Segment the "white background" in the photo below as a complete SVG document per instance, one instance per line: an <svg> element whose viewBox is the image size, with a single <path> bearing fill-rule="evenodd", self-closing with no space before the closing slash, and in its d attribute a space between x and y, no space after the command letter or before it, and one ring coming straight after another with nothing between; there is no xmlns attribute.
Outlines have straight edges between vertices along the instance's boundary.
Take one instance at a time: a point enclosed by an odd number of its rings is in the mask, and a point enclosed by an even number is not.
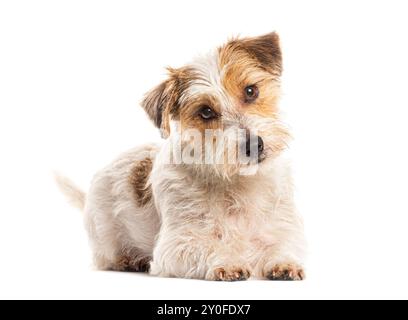
<svg viewBox="0 0 408 320"><path fill-rule="evenodd" d="M408 154L407 150L408 128L408 40L407 9L402 1L155 1L16 1L0 2L0 298L209 298L213 299L348 298L408 298ZM55 169L63 172L85 189L95 171L132 146L159 139L159 135L138 105L143 93L163 79L165 66L181 66L198 53L205 53L234 35L251 36L274 31L280 32L284 57L283 97L281 106L295 138L290 147L296 181L298 206L304 217L310 250L307 281L297 283L257 281L226 283L154 278L144 275L93 271L81 214L67 204L54 186L51 173Z"/></svg>

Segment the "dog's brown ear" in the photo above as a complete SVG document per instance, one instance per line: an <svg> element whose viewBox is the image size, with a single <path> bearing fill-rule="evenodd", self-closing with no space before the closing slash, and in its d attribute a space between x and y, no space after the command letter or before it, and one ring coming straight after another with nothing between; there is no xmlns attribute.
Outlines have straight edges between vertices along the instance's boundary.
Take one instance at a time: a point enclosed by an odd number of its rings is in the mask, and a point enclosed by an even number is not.
<svg viewBox="0 0 408 320"><path fill-rule="evenodd" d="M266 70L274 74L280 76L282 69L282 56L280 46L279 35L275 32L273 32L262 36L242 39L238 40L239 46L245 50L253 57L257 59L262 67Z"/></svg>
<svg viewBox="0 0 408 320"><path fill-rule="evenodd" d="M162 112L164 100L164 93L166 86L166 82L163 82L158 86L153 89L147 93L145 95L141 105L147 113L149 117L158 128L160 128L162 123Z"/></svg>
<svg viewBox="0 0 408 320"><path fill-rule="evenodd" d="M190 83L195 77L194 71L188 67L178 68L180 69L167 68L169 78L146 94L141 104L144 109L150 118L161 131L163 137L167 137L170 133L170 115L175 118L177 118L179 110L179 99Z"/></svg>
<svg viewBox="0 0 408 320"><path fill-rule="evenodd" d="M168 110L172 94L173 83L172 79L168 79L147 93L142 101L141 105L155 125L157 127L160 129L163 137L167 137L169 133L169 110Z"/></svg>

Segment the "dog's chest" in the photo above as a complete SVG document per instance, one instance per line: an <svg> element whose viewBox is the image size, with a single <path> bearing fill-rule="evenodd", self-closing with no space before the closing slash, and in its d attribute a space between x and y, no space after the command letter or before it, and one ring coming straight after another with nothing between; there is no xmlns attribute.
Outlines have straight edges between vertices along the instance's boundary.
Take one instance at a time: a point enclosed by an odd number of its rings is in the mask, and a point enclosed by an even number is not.
<svg viewBox="0 0 408 320"><path fill-rule="evenodd" d="M265 192L262 194L252 190L244 190L238 194L235 190L226 190L217 200L211 202L214 221L214 227L217 237L227 240L229 239L233 240L238 239L251 241L252 238L256 237L260 230L264 229L265 223L269 222L273 206L273 198Z"/></svg>

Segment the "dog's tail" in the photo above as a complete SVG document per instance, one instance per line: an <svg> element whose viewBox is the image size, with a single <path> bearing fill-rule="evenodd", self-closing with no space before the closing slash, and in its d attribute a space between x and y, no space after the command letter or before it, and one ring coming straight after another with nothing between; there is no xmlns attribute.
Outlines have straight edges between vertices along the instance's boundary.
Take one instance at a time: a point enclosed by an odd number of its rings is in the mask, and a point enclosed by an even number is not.
<svg viewBox="0 0 408 320"><path fill-rule="evenodd" d="M54 177L57 184L57 185L62 193L66 196L71 205L75 206L76 207L81 210L83 210L85 206L85 204L86 194L73 183L72 181L65 177L57 173L54 173Z"/></svg>

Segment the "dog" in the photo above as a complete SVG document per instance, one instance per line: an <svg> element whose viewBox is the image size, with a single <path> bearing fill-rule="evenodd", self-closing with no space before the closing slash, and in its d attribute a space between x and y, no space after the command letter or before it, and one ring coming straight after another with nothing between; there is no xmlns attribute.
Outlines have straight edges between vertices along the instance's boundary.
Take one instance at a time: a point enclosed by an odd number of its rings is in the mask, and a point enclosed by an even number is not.
<svg viewBox="0 0 408 320"><path fill-rule="evenodd" d="M62 190L75 205L84 212L85 225L88 233L96 267L105 270L147 272L155 276L227 281L245 280L249 278L276 280L301 280L305 278L304 263L306 247L302 220L296 210L293 199L293 190L289 165L284 154L291 136L282 121L278 106L280 95L280 78L282 70L282 58L278 33L273 32L259 37L234 38L210 53L196 58L192 63L180 68L168 68L168 78L145 95L141 105L156 127L160 129L163 139L160 145L148 144L126 152L111 164L96 174L86 195L66 178L59 176L57 180Z"/></svg>

